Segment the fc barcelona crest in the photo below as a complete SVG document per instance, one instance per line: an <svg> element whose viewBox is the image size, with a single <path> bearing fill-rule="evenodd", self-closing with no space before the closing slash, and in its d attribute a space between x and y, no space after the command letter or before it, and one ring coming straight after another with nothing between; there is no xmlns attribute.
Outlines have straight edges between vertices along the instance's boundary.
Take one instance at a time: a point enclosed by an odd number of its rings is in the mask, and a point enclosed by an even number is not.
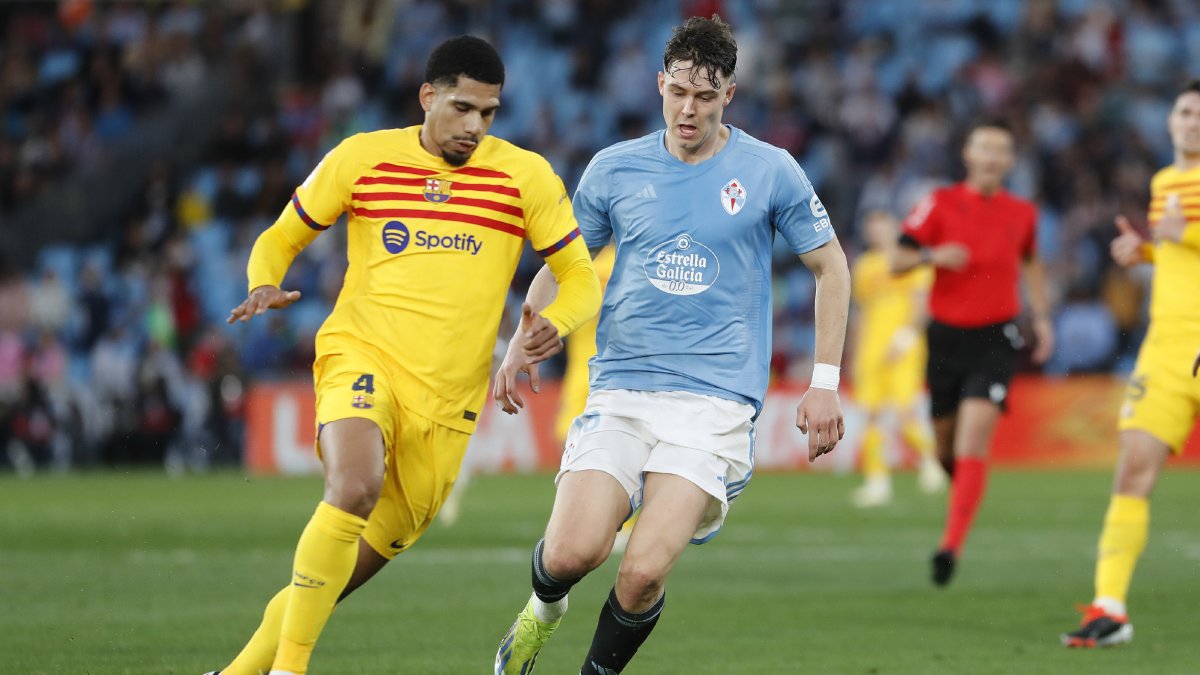
<svg viewBox="0 0 1200 675"><path fill-rule="evenodd" d="M425 181L424 197L427 201L435 203L444 203L450 200L451 196L451 182L446 180L431 178L427 178Z"/></svg>
<svg viewBox="0 0 1200 675"><path fill-rule="evenodd" d="M723 208L729 215L735 215L741 210L745 203L747 195L746 189L739 180L735 178L727 183L721 190L720 196Z"/></svg>

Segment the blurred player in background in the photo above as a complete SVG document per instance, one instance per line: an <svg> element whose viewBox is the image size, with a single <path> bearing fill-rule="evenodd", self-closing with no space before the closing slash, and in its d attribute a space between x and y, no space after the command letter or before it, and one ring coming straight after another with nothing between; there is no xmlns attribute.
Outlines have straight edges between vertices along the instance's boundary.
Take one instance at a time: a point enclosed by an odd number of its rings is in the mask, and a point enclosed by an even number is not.
<svg viewBox="0 0 1200 675"><path fill-rule="evenodd" d="M1121 447L1112 494L1100 538L1093 601L1085 610L1080 629L1062 636L1063 644L1070 647L1099 647L1131 642L1133 633L1125 602L1136 564L1148 540L1149 499L1168 454L1182 452L1200 411L1200 382L1188 376L1200 363L1193 353L1200 340L1200 81L1193 81L1177 97L1168 118L1168 129L1174 149L1174 163L1157 172L1151 182L1151 200L1148 216L1154 241L1145 241L1123 215L1115 220L1120 234L1111 244L1112 258L1125 268L1152 262L1154 269L1149 328L1126 392L1118 423Z"/></svg>
<svg viewBox="0 0 1200 675"><path fill-rule="evenodd" d="M797 426L809 434L810 461L832 449L845 432L837 389L850 289L849 270L825 210L802 170L788 153L720 122L733 96L737 48L728 25L718 19L694 18L675 30L667 45L658 82L667 129L601 150L586 169L576 193L575 214L590 249L616 242L614 272L605 294L585 411L571 426L557 482L558 490L544 539L535 546L532 559L533 594L498 648L494 673L527 675L566 611L570 587L608 558L618 527L640 503L643 509L622 560L615 584L603 605L581 675L620 674L656 625L665 604L665 580L689 542L704 543L719 531L732 500L748 485L753 469L754 423L767 388L771 329L771 248L776 233L816 276L816 343L813 381L797 409ZM507 357L496 380L495 397L507 412L516 412L519 401L513 401L515 369ZM550 276L543 269L531 285L528 302L537 310L554 294Z"/></svg>
<svg viewBox="0 0 1200 675"><path fill-rule="evenodd" d="M487 134L498 107L505 70L497 52L485 41L466 35L443 42L431 53L418 97L425 112L424 125L354 135L333 148L296 192L278 220L257 239L249 259L249 298L231 312L230 321L245 320L292 304L301 294L279 288L295 255L348 211L348 268L338 302L316 337L317 451L325 467L325 494L298 542L290 583L269 602L259 629L222 675L305 673L318 636L336 604L415 542L430 523L454 481L487 390L490 357L507 292L526 238L545 259L560 287L555 301L536 313L526 307L508 356L521 364L528 358L544 358L561 349L561 337L597 313L600 296L599 284L560 179L543 158Z"/></svg>
<svg viewBox="0 0 1200 675"><path fill-rule="evenodd" d="M597 353L596 338L599 317L595 317L572 333L566 340L566 355L567 363L561 385L561 398L555 425L556 438L564 444L573 421L584 411L589 391L589 361ZM610 244L599 251L593 261L602 286L606 287L611 276L615 257L615 249ZM612 550L614 554L623 552L639 515L635 511L623 525L615 538Z"/></svg>
<svg viewBox="0 0 1200 675"><path fill-rule="evenodd" d="M561 399L555 423L555 433L560 442L565 442L569 430L573 421L584 411L589 389L589 362L597 352L596 340L599 317L597 316L580 327L566 339L566 365L561 386ZM596 255L593 261L602 289L606 288L612 274L615 260L615 249L611 244L601 249Z"/></svg>
<svg viewBox="0 0 1200 675"><path fill-rule="evenodd" d="M899 223L892 215L882 211L868 213L864 221L864 234L868 249L858 256L852 268L853 299L858 308L857 339L854 362L854 398L867 414L861 461L865 482L852 495L854 504L863 508L885 505L892 499L891 475L885 454L886 439L883 423L885 415L893 415L905 441L918 457L918 481L923 492L936 493L945 487L945 474L934 456L934 440L920 405L927 354L924 335L925 307L933 272L925 265L900 275L892 275L889 259L899 237Z"/></svg>
<svg viewBox="0 0 1200 675"><path fill-rule="evenodd" d="M1036 210L1033 204L1008 193L1002 184L1014 161L1014 139L1011 130L994 122L975 125L964 144L965 181L937 190L916 205L905 221L900 243L893 255L893 272L900 274L930 263L935 271L930 297L927 380L939 459L953 480L943 538L931 562L934 584L948 584L986 487L987 458L995 426L1006 404L1009 385L1024 341L1015 322L1020 310L1020 281L1023 276L1033 315L1034 361L1041 364L1052 354L1054 338L1043 268L1036 251Z"/></svg>

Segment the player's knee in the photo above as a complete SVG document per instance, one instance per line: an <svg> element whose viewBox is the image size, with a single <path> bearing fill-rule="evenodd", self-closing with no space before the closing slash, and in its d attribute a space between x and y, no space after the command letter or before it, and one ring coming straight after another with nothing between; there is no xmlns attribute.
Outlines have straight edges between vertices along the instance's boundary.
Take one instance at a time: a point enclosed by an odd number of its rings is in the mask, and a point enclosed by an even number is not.
<svg viewBox="0 0 1200 675"><path fill-rule="evenodd" d="M378 500L381 487L377 481L358 479L343 479L327 486L325 501L342 510L365 519L370 515Z"/></svg>
<svg viewBox="0 0 1200 675"><path fill-rule="evenodd" d="M636 561L623 561L618 576L618 597L626 608L643 606L653 602L661 595L665 582L665 571L656 566Z"/></svg>
<svg viewBox="0 0 1200 675"><path fill-rule="evenodd" d="M1167 445L1145 433L1135 431L1122 434L1122 451L1117 466L1114 484L1115 493L1133 496L1148 497L1153 490L1160 469L1170 451Z"/></svg>
<svg viewBox="0 0 1200 675"><path fill-rule="evenodd" d="M1157 466L1147 462L1123 462L1119 464L1114 483L1114 489L1116 493L1132 496L1149 497L1157 478Z"/></svg>
<svg viewBox="0 0 1200 675"><path fill-rule="evenodd" d="M561 541L549 542L545 544L543 551L543 563L547 572L552 576L558 579L578 579L601 565L607 558L607 551L602 551L599 547L582 545L578 542Z"/></svg>

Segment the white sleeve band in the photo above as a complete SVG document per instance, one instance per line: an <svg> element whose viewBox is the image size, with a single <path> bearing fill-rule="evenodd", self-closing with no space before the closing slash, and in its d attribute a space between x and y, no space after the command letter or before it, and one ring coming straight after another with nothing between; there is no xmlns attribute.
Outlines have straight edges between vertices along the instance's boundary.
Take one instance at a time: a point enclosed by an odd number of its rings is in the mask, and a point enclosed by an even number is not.
<svg viewBox="0 0 1200 675"><path fill-rule="evenodd" d="M826 389L836 391L838 390L840 378L840 368L829 364L821 363L815 363L811 380L810 388Z"/></svg>

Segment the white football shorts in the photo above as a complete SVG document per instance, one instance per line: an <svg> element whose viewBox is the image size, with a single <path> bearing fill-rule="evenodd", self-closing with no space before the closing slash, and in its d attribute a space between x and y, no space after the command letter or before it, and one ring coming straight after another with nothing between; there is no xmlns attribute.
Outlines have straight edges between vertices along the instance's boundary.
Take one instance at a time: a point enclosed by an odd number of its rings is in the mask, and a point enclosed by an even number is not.
<svg viewBox="0 0 1200 675"><path fill-rule="evenodd" d="M751 405L706 395L677 391L662 392L621 390L598 390L589 395L584 412L574 420L569 430L556 483L567 471L598 470L610 474L620 482L630 497L630 515L641 505L645 473L653 472L678 475L692 482L715 499L693 536L692 543L701 544L712 538L721 528L731 503L746 487L753 473L755 429L752 420L755 411Z"/></svg>

